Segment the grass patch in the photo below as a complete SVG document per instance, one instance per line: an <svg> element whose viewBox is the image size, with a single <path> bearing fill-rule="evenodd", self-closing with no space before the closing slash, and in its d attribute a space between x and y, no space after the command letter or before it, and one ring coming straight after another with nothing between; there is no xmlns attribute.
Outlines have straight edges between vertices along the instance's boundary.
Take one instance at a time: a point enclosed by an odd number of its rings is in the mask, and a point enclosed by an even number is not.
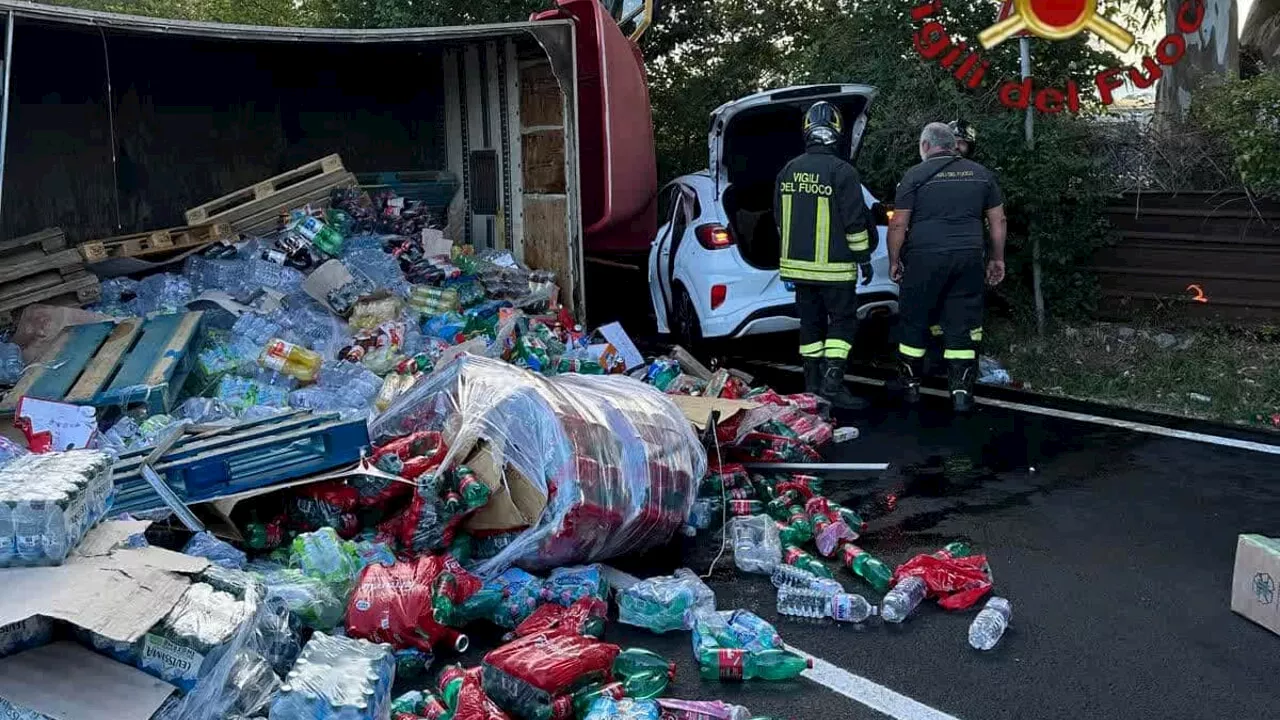
<svg viewBox="0 0 1280 720"><path fill-rule="evenodd" d="M984 352L1002 362L1015 382L1036 392L1253 427L1280 430L1280 328L1248 330L1224 326L1200 328L1172 328L1146 323L1123 324L1101 323L1058 326L1041 338L1024 326L1005 321L989 320Z"/></svg>

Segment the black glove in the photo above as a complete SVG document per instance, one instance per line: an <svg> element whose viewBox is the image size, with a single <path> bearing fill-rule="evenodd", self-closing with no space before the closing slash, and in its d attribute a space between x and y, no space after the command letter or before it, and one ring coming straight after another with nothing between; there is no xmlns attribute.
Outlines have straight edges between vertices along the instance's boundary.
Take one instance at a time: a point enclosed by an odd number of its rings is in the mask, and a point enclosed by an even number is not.
<svg viewBox="0 0 1280 720"><path fill-rule="evenodd" d="M863 286L869 285L871 283L874 276L874 271L871 262L858 264L858 266L860 275L862 279L860 284Z"/></svg>

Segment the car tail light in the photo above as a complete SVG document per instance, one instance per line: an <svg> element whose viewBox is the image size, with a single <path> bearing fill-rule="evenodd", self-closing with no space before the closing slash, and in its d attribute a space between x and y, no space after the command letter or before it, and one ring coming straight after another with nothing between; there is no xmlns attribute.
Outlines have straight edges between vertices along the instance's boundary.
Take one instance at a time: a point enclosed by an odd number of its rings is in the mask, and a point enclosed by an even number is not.
<svg viewBox="0 0 1280 720"><path fill-rule="evenodd" d="M699 226L696 230L697 237L701 245L708 250L714 250L726 248L735 244L732 234L724 226L717 224L706 224Z"/></svg>
<svg viewBox="0 0 1280 720"><path fill-rule="evenodd" d="M727 297L727 286L718 284L712 286L710 292L710 299L711 309L718 309L725 301Z"/></svg>
<svg viewBox="0 0 1280 720"><path fill-rule="evenodd" d="M887 226L892 219L895 213L893 209L884 205L883 203L877 202L871 208L877 226Z"/></svg>

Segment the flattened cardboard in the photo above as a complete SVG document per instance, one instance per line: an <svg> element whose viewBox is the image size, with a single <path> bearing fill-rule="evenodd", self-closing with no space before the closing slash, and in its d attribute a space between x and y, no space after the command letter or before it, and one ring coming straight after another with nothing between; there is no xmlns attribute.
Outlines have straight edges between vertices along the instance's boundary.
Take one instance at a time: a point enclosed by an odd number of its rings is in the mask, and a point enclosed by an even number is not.
<svg viewBox="0 0 1280 720"><path fill-rule="evenodd" d="M329 292L341 288L355 279L341 261L334 259L321 264L304 282L302 288L307 294L332 312L335 311L329 303L328 296Z"/></svg>
<svg viewBox="0 0 1280 720"><path fill-rule="evenodd" d="M757 408L760 404L750 401L686 396L680 395L668 396L698 430L706 430L712 412L717 410L720 414L720 422L724 422L741 412Z"/></svg>
<svg viewBox="0 0 1280 720"><path fill-rule="evenodd" d="M531 526L539 519L546 505L546 499L536 487L516 469L503 461L501 449L482 440L464 462L491 491L490 501L473 514L466 524L468 529L477 532L496 532L516 530Z"/></svg>
<svg viewBox="0 0 1280 720"><path fill-rule="evenodd" d="M148 720L174 690L173 686L132 667L99 655L71 642L62 641L32 649L0 660L0 696L14 706L29 709L55 720L84 720L88 718L109 718L113 720Z"/></svg>
<svg viewBox="0 0 1280 720"><path fill-rule="evenodd" d="M162 619L174 606L191 583L188 576L208 567L208 560L156 548L118 549L99 555L73 554L63 566L0 570L4 591L0 593L0 627L37 615L67 622L119 642L134 642ZM115 523L105 523L91 530L86 537L89 552L99 552L102 547L113 547L113 540L126 530Z"/></svg>
<svg viewBox="0 0 1280 720"><path fill-rule="evenodd" d="M1241 534L1238 540L1232 587L1231 610L1280 635L1280 540L1258 535Z"/></svg>

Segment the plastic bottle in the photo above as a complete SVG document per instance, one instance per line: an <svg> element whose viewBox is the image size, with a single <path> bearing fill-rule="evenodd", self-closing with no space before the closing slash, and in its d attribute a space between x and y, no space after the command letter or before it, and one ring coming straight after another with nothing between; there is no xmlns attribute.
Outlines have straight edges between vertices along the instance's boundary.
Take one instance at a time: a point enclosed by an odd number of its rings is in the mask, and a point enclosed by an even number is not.
<svg viewBox="0 0 1280 720"><path fill-rule="evenodd" d="M458 695L465 681L466 671L461 665L454 664L444 668L439 677L439 685L440 695L450 709L456 710Z"/></svg>
<svg viewBox="0 0 1280 720"><path fill-rule="evenodd" d="M13 518L14 503L0 500L0 567L11 567L16 565L17 552Z"/></svg>
<svg viewBox="0 0 1280 720"><path fill-rule="evenodd" d="M755 653L742 649L722 649L704 650L699 653L700 677L710 680L736 680L759 679L777 681L793 679L812 666L811 661L784 650L769 650Z"/></svg>
<svg viewBox="0 0 1280 720"><path fill-rule="evenodd" d="M927 593L927 586L923 579L916 576L909 576L904 578L883 598L881 608L881 615L888 622L901 623L911 614L922 601Z"/></svg>
<svg viewBox="0 0 1280 720"><path fill-rule="evenodd" d="M778 565L771 577L772 584L778 588L786 587L811 590L831 594L838 592L843 592L844 588L839 582L833 579L820 577L800 568L787 565Z"/></svg>
<svg viewBox="0 0 1280 720"><path fill-rule="evenodd" d="M0 386L10 386L16 384L23 372L24 368L20 347L13 343L0 342Z"/></svg>
<svg viewBox="0 0 1280 720"><path fill-rule="evenodd" d="M990 650L996 646L1004 633L1011 619L1012 610L1010 602L1006 599L1001 597L993 597L987 601L982 611L976 616L969 629L969 642L972 647L979 650Z"/></svg>
<svg viewBox="0 0 1280 720"><path fill-rule="evenodd" d="M283 373L303 382L311 382L315 380L322 366L322 358L318 353L274 337L268 343L257 360L263 368Z"/></svg>
<svg viewBox="0 0 1280 720"><path fill-rule="evenodd" d="M612 668L613 674L623 679L648 674L662 674L670 680L675 678L676 665L664 657L646 649L638 648L629 648L620 652L615 659Z"/></svg>
<svg viewBox="0 0 1280 720"><path fill-rule="evenodd" d="M850 570L870 584L876 589L883 592L889 587L893 573L891 569L882 562L859 547L851 543L846 543L841 550L841 556L844 563Z"/></svg>
<svg viewBox="0 0 1280 720"><path fill-rule="evenodd" d="M44 502L39 500L19 500L15 504L12 514L15 540L15 554L18 565L38 565L43 556Z"/></svg>
<svg viewBox="0 0 1280 720"><path fill-rule="evenodd" d="M759 515L735 519L730 526L735 563L741 571L755 573L771 573L778 567L781 559L781 543L775 522L767 516Z"/></svg>
<svg viewBox="0 0 1280 720"><path fill-rule="evenodd" d="M728 622L730 628L738 638L745 649L756 651L775 649L782 649L783 641L774 626L753 613L745 610L735 610L730 616Z"/></svg>
<svg viewBox="0 0 1280 720"><path fill-rule="evenodd" d="M856 439L860 436L859 430L855 427L850 426L836 429L833 434L833 441L838 444Z"/></svg>
<svg viewBox="0 0 1280 720"><path fill-rule="evenodd" d="M818 591L783 587L778 591L777 609L780 614L802 617L815 618L829 617L838 621L856 623L864 621L876 613L876 608L860 595L847 593L828 594Z"/></svg>
<svg viewBox="0 0 1280 720"><path fill-rule="evenodd" d="M458 466L455 472L458 490L467 508L474 509L482 507L488 502L491 492L489 487L477 477L473 470L466 466Z"/></svg>
<svg viewBox="0 0 1280 720"><path fill-rule="evenodd" d="M932 555L936 558L946 559L970 557L973 553L972 547L967 543L962 541L957 541L948 544Z"/></svg>
<svg viewBox="0 0 1280 720"><path fill-rule="evenodd" d="M664 712L663 720L750 720L750 711L745 707L727 704L720 701L694 701L664 698L658 701Z"/></svg>
<svg viewBox="0 0 1280 720"><path fill-rule="evenodd" d="M806 552L793 546L784 548L783 557L784 563L801 569L819 577L833 579L831 571L821 562Z"/></svg>
<svg viewBox="0 0 1280 720"><path fill-rule="evenodd" d="M599 698L609 698L615 700L619 700L628 695L623 683L619 682L607 683L609 684L598 683L587 686L573 693L572 705L575 717L581 717L587 714L592 704Z"/></svg>

